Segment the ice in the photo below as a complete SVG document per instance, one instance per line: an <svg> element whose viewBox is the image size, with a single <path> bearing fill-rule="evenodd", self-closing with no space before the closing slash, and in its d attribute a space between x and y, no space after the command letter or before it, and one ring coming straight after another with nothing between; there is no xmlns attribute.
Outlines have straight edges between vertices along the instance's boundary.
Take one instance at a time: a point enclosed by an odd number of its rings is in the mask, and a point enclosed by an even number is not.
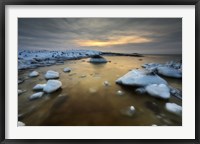
<svg viewBox="0 0 200 144"><path fill-rule="evenodd" d="M52 79L59 78L59 73L51 70L50 70L46 72L45 77L47 79Z"/></svg>
<svg viewBox="0 0 200 144"><path fill-rule="evenodd" d="M46 85L43 89L43 91L47 93L51 93L59 89L60 87L61 89L62 83L58 80L48 80Z"/></svg>
<svg viewBox="0 0 200 144"><path fill-rule="evenodd" d="M41 98L43 96L44 92L38 92L36 93L35 93L29 97L30 100L37 99L37 98Z"/></svg>
<svg viewBox="0 0 200 144"><path fill-rule="evenodd" d="M70 72L71 70L71 69L67 67L66 69L65 67L63 71L66 72Z"/></svg>
<svg viewBox="0 0 200 144"><path fill-rule="evenodd" d="M182 107L174 103L166 103L165 107L167 111L168 111L175 114L180 116L181 114L182 116Z"/></svg>
<svg viewBox="0 0 200 144"><path fill-rule="evenodd" d="M129 72L123 76L116 80L117 85L118 84L134 86L138 86L142 87L152 84L167 84L167 82L163 79L157 75L153 73L149 73L148 71L142 70L133 70Z"/></svg>
<svg viewBox="0 0 200 144"><path fill-rule="evenodd" d="M39 75L40 74L36 71L32 71L29 75L29 77L35 77Z"/></svg>
<svg viewBox="0 0 200 144"><path fill-rule="evenodd" d="M145 88L147 93L152 96L161 98L165 99L169 99L170 97L170 90L167 85L163 84L158 84L160 85L156 84L152 84L152 85L145 86L147 87Z"/></svg>
<svg viewBox="0 0 200 144"><path fill-rule="evenodd" d="M47 85L45 84L38 84L34 86L33 89L34 90L43 90L43 88Z"/></svg>
<svg viewBox="0 0 200 144"><path fill-rule="evenodd" d="M169 77L177 78L181 78L182 76L182 72L181 71L174 68L168 67L164 66L166 67L157 67L158 74L159 74Z"/></svg>

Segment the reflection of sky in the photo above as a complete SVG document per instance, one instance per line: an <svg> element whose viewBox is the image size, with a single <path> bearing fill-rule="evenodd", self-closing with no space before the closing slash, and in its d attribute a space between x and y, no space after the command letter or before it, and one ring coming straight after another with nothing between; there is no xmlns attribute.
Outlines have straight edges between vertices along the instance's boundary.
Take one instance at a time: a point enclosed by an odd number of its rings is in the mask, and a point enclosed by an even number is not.
<svg viewBox="0 0 200 144"><path fill-rule="evenodd" d="M19 18L18 25L19 31L18 29L19 35L18 37L19 41L19 49L40 50L44 49L49 50L57 50L80 49L88 49L106 51L120 52L133 53L172 54L181 54L182 48L182 20L179 18Z"/></svg>

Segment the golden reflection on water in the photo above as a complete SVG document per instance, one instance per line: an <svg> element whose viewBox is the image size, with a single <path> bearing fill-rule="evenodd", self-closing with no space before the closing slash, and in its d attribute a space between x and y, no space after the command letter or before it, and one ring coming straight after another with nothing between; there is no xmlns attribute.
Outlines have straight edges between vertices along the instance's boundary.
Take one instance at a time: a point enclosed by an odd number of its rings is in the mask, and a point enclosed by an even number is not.
<svg viewBox="0 0 200 144"><path fill-rule="evenodd" d="M180 60L182 56L157 56L149 55L144 57L105 56L106 59L112 61L105 64L92 64L87 62L88 59L74 60L67 61L62 65L55 65L47 67L43 67L35 69L41 74L37 77L33 78L29 78L19 85L19 89L28 90L19 96L18 97L18 114L20 115L19 120L30 126L42 125L45 126L116 126L150 126L154 124L163 126L164 125L182 125L182 117L167 112L164 108L166 102L173 102L182 105L182 101L172 96L168 101L157 99L145 94L141 95L135 93L135 88L131 87L126 87L115 84L115 80L126 73L130 70L140 68L142 64L153 62L164 63L170 60ZM46 94L40 99L30 101L28 98L35 92L31 89L38 83L46 83L44 75L47 70L52 70L57 71L61 74L59 79L63 85L61 89L51 94ZM163 78L169 82L169 84L177 88L182 88L182 79ZM132 117L124 115L123 111L132 105L136 108L136 112ZM19 71L19 77L27 77L31 70ZM70 73L64 73L62 69L69 66L72 70ZM117 95L118 89L125 93L122 95ZM108 81L110 85L105 87L104 81Z"/></svg>

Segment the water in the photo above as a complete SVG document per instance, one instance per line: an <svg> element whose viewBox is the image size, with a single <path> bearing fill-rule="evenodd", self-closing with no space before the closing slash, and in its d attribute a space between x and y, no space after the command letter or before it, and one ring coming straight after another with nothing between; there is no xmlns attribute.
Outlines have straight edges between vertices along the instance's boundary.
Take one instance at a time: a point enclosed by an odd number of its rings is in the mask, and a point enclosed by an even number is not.
<svg viewBox="0 0 200 144"><path fill-rule="evenodd" d="M115 84L115 80L125 74L130 70L140 68L142 64L153 62L164 63L171 60L180 60L182 56L172 55L165 56L159 55L149 55L144 57L109 56L105 56L106 59L112 61L105 64L92 64L87 62L88 59L74 60L67 61L62 65L56 65L34 69L40 73L39 77L32 78L28 78L28 74L33 70L27 70L19 71L19 78L27 78L23 83L18 85L19 89L26 90L26 92L18 96L18 119L29 126L149 126L153 125L164 126L168 125L171 126L177 126L182 125L182 116L177 116L166 111L164 107L166 102L173 102L179 105L182 105L182 101L172 96L169 100L158 99L145 94L140 95L135 93L135 88L131 87L126 87ZM60 73L60 77L59 79L63 85L61 89L51 94L46 94L40 99L30 101L28 98L35 92L31 89L38 83L46 83L44 75L47 70L53 70ZM171 86L182 89L182 79L163 78L168 81ZM63 70L65 67L69 67L73 70L69 73L64 73ZM130 111L131 106L134 106L135 112Z"/></svg>

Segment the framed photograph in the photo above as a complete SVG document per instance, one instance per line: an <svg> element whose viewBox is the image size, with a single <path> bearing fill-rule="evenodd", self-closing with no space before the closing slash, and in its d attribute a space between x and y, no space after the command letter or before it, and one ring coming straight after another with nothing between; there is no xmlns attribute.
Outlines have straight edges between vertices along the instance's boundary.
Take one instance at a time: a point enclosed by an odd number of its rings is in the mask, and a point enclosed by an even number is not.
<svg viewBox="0 0 200 144"><path fill-rule="evenodd" d="M199 18L200 4L199 0L161 1L131 0L123 1L93 1L89 0L83 1L55 1L51 0L37 1L10 0L1 2L1 59L1 116L1 143L75 143L89 142L96 143L142 143L199 143L199 79L198 75L199 71Z"/></svg>

